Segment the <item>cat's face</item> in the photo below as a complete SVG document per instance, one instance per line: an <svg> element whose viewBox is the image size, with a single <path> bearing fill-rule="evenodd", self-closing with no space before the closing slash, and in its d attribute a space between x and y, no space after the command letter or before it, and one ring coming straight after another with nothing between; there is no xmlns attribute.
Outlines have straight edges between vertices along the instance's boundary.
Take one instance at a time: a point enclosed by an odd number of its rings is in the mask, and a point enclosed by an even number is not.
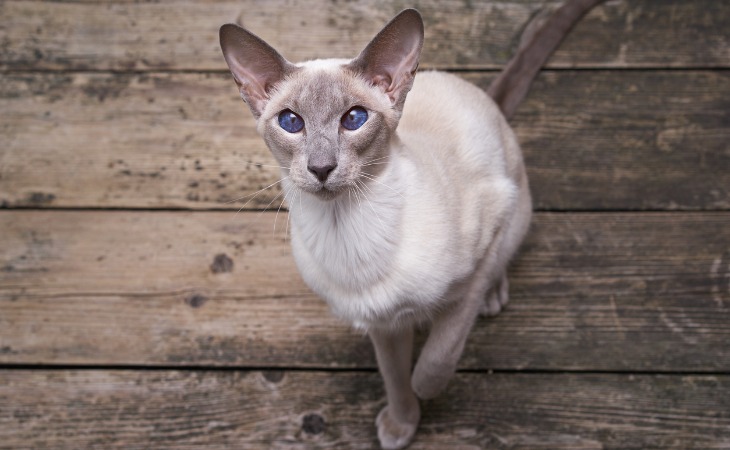
<svg viewBox="0 0 730 450"><path fill-rule="evenodd" d="M299 188L328 200L350 189L363 188L357 184L378 174L388 154L389 142L398 122L399 114L393 107L388 96L356 73L344 61L330 60L303 64L287 76L273 91L258 121L258 129L281 166L287 167L290 180Z"/></svg>
<svg viewBox="0 0 730 450"><path fill-rule="evenodd" d="M387 161L390 140L397 126L406 96L412 85L423 40L423 24L417 12L410 10L400 14L387 25L354 60L318 60L297 65L291 64L266 43L246 30L235 25L223 25L220 35L223 52L242 96L257 119L258 130L294 185L323 199L331 199L352 189L362 189L367 180L377 175Z"/></svg>

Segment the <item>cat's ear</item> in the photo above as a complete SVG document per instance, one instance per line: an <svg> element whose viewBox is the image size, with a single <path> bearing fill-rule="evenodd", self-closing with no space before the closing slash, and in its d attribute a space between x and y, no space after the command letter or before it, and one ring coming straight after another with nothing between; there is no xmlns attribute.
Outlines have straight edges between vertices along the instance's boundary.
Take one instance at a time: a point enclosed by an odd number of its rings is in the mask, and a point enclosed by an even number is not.
<svg viewBox="0 0 730 450"><path fill-rule="evenodd" d="M357 58L350 63L349 67L359 73L375 85L381 88L390 98L392 103L398 110L402 110L406 95L412 86L413 81L418 65L424 38L424 27L420 13L414 9L406 9L396 16L378 33Z"/></svg>
<svg viewBox="0 0 730 450"><path fill-rule="evenodd" d="M260 116L269 98L270 90L288 74L296 70L296 66L290 63L262 39L237 25L227 24L220 27L220 43L225 59L239 89L242 98L248 104L256 119Z"/></svg>

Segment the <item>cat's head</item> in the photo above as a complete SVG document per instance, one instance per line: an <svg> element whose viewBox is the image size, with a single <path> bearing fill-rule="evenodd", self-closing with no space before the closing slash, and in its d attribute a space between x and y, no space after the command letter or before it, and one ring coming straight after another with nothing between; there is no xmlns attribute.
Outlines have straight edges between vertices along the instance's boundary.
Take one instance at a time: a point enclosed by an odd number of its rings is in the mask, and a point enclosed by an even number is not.
<svg viewBox="0 0 730 450"><path fill-rule="evenodd" d="M389 143L398 124L406 96L412 85L417 67L424 36L422 19L417 11L410 9L402 12L387 24L354 60L319 60L298 64L290 63L259 37L236 25L228 24L220 28L220 41L223 53L241 94L257 120L257 128L281 166L288 168L288 176L297 187L325 199L331 199L353 187L362 178L376 176L388 155Z"/></svg>

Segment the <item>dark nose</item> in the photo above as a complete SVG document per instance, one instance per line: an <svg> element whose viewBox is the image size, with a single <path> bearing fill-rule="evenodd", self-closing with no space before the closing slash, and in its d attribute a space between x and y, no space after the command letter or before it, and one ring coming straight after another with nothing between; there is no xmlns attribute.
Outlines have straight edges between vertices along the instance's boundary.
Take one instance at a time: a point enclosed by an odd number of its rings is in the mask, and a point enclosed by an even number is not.
<svg viewBox="0 0 730 450"><path fill-rule="evenodd" d="M308 165L307 169L316 176L319 181L323 183L325 182L329 175L337 166L332 164L324 165L318 165L312 164L314 165Z"/></svg>

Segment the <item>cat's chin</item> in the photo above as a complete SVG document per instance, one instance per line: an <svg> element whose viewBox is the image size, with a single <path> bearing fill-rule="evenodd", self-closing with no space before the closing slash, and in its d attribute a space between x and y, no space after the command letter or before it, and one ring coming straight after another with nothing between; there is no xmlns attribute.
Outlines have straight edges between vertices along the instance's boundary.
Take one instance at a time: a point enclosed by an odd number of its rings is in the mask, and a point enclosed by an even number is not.
<svg viewBox="0 0 730 450"><path fill-rule="evenodd" d="M325 201L330 201L336 199L344 191L340 190L331 190L324 187L319 188L321 189L310 193L319 199Z"/></svg>

